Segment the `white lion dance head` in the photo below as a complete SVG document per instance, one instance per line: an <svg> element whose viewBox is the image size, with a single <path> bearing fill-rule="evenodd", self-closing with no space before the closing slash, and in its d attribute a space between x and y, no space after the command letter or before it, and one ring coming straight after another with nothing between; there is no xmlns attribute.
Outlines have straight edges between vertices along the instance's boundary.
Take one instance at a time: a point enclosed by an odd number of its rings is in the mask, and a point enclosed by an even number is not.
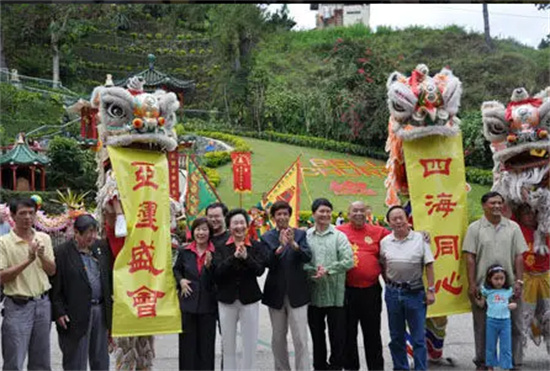
<svg viewBox="0 0 550 371"><path fill-rule="evenodd" d="M513 91L510 102L506 107L498 101L489 101L482 104L483 127L485 137L491 144L495 166L493 170L494 176L493 190L500 192L513 209L522 204L529 204L537 213L538 228L535 237L535 249L538 253L545 254L549 251L545 242L545 235L550 232L550 218L549 161L550 141L548 135L550 128L550 87L531 98L525 88L518 88Z"/></svg>
<svg viewBox="0 0 550 371"><path fill-rule="evenodd" d="M399 204L399 194L408 196L408 190L402 146L402 141L410 141L432 135L449 136L455 135L460 131L459 126L460 122L456 115L459 108L462 89L460 80L454 76L450 69L444 68L432 78L429 74L428 66L420 63L408 77L398 72L393 72L388 79L387 85L390 116L386 149L389 154L389 158L387 163L388 175L385 184L387 189L386 202L388 206Z"/></svg>
<svg viewBox="0 0 550 371"><path fill-rule="evenodd" d="M158 90L151 94L143 91L144 80L139 77L131 77L127 84L128 89L112 86L100 86L94 89L91 99L91 106L98 109L99 119L98 133L102 145L98 155L99 162L98 171L98 194L97 198L99 218L103 209L112 198L118 195L116 181L110 174L108 163L108 157L107 146L120 147L131 147L157 151L173 151L177 146L177 136L174 129L176 122L176 112L180 105L176 95L162 90Z"/></svg>

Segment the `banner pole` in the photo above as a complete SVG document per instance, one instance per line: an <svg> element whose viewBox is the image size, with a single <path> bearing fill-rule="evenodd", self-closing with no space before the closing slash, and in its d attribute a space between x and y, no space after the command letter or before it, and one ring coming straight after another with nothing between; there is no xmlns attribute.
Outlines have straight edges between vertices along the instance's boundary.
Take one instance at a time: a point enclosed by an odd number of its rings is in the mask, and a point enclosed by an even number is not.
<svg viewBox="0 0 550 371"><path fill-rule="evenodd" d="M242 192L240 192L239 195L239 207L242 208Z"/></svg>

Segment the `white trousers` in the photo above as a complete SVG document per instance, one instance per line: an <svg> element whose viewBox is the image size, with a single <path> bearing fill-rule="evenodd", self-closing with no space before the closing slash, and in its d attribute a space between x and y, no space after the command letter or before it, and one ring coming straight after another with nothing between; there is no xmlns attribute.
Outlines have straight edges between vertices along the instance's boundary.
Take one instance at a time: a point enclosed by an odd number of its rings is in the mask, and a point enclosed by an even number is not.
<svg viewBox="0 0 550 371"><path fill-rule="evenodd" d="M237 370L236 342L237 334L237 323L240 322L240 326L242 343L242 359L240 363L242 370L250 370L255 369L256 352L258 339L259 325L259 301L251 304L244 305L237 299L233 304L227 304L218 302L219 314L222 337L222 347L224 370Z"/></svg>
<svg viewBox="0 0 550 371"><path fill-rule="evenodd" d="M271 342L274 359L274 366L275 370L291 370L289 359L287 338L288 328L290 327L295 353L295 370L311 370L308 347L308 332L307 305L295 308L291 307L287 296L285 296L283 307L280 310L269 308L269 312L272 326L272 338Z"/></svg>

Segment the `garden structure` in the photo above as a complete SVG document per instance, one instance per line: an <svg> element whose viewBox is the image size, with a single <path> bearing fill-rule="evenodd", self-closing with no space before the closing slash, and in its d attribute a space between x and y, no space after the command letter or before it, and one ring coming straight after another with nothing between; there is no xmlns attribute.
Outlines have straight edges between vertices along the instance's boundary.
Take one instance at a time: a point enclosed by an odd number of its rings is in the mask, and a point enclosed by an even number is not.
<svg viewBox="0 0 550 371"><path fill-rule="evenodd" d="M0 156L0 188L10 188L15 191L36 191L37 171L40 173L40 189L44 192L46 185L46 172L45 167L49 164L50 160L45 156L39 153L30 147L26 141L24 133L20 133L17 138L14 145L4 154Z"/></svg>

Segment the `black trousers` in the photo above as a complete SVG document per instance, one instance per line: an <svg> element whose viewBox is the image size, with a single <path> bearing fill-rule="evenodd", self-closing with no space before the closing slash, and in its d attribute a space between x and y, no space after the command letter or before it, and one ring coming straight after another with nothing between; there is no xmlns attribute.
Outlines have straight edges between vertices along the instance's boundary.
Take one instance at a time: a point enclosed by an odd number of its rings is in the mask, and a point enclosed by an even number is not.
<svg viewBox="0 0 550 371"><path fill-rule="evenodd" d="M179 370L214 370L215 360L215 347L216 327L217 313L199 314L188 313L182 312L182 328L183 332L179 335Z"/></svg>
<svg viewBox="0 0 550 371"><path fill-rule="evenodd" d="M344 366L346 370L359 370L360 368L357 337L358 333L358 324L360 324L363 336L366 362L369 370L384 370L384 364L381 334L382 288L378 282L375 285L365 288L346 287L345 298L346 320L346 330L345 361Z"/></svg>
<svg viewBox="0 0 550 371"><path fill-rule="evenodd" d="M310 305L308 308L308 322L313 344L313 366L315 370L343 370L344 364L345 330L345 311L344 307L317 307ZM327 362L327 353L325 329L325 318L328 325L328 329L331 352L328 364Z"/></svg>

